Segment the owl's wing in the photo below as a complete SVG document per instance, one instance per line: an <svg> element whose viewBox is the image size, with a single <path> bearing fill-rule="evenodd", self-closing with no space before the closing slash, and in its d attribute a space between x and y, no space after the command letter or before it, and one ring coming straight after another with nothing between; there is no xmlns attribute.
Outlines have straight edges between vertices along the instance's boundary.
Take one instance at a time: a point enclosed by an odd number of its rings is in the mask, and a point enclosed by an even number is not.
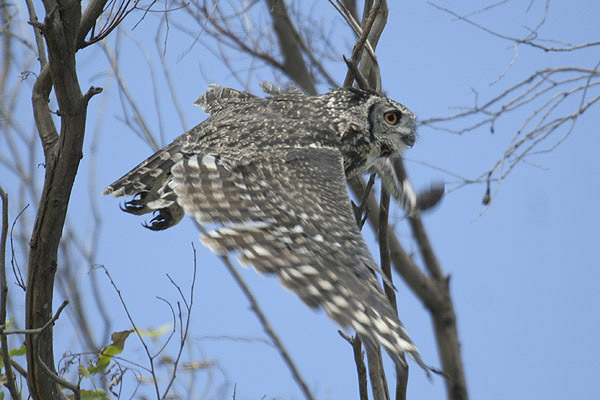
<svg viewBox="0 0 600 400"><path fill-rule="evenodd" d="M252 264L261 273L275 273L285 287L296 293L310 307L322 306L330 317L343 327L352 326L367 344L382 344L396 363L403 364L401 353L406 352L426 369L416 349L383 293L373 272L377 267L356 224L351 210L341 156L338 150L326 148L288 148L276 149L239 160L228 159L226 154L216 155L196 154L178 161L171 169L173 179L169 183L185 213L194 217L199 223L216 222L225 225L202 237L201 241L217 254L238 253L240 262Z"/></svg>
<svg viewBox="0 0 600 400"><path fill-rule="evenodd" d="M171 168L175 163L183 158L181 151L180 145L176 140L174 142L155 153L142 162L126 174L101 191L103 195L111 194L115 197L128 196L132 196L140 192L149 192L158 183L162 183L161 176L167 174Z"/></svg>
<svg viewBox="0 0 600 400"><path fill-rule="evenodd" d="M259 98L245 91L240 91L215 84L208 85L209 90L201 95L193 104L197 106L207 113L211 114L215 114L224 110L226 110L231 106L239 102L243 102L254 99L258 99Z"/></svg>

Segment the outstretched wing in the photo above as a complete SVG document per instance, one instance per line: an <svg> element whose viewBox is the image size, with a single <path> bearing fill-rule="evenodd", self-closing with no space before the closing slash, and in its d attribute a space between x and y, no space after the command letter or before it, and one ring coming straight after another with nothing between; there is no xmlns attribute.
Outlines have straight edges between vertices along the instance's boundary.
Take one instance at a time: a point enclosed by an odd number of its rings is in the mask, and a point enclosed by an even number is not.
<svg viewBox="0 0 600 400"><path fill-rule="evenodd" d="M172 178L169 184L185 213L194 217L199 223L216 222L224 225L202 237L201 241L217 254L238 253L241 262L252 264L259 272L276 274L284 286L296 293L310 307L322 306L330 317L343 327L351 325L367 344L382 344L396 363L404 363L400 355L406 351L423 367L419 354L382 291L373 272L377 267L355 222L350 206L341 154L338 150L327 148L276 148L262 154L250 154L241 160L238 153L229 159L226 154L196 154L178 161L171 169Z"/></svg>
<svg viewBox="0 0 600 400"><path fill-rule="evenodd" d="M208 85L209 90L201 95L194 103L194 104L203 109L206 113L215 114L221 111L226 110L234 104L243 102L254 99L259 99L259 98L245 91L240 91L215 84Z"/></svg>

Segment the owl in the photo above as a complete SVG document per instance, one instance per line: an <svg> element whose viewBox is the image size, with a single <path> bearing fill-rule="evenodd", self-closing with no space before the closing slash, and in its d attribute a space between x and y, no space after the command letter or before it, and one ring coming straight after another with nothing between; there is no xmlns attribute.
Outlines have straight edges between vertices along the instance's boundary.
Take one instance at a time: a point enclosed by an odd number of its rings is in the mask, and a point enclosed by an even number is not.
<svg viewBox="0 0 600 400"><path fill-rule="evenodd" d="M417 350L381 288L376 275L380 270L368 249L355 221L346 182L349 178L367 171L378 171L389 191L410 209L416 203L414 192L396 178L390 160L415 143L415 116L408 108L376 92L340 87L320 96L308 96L296 90L281 91L265 86L266 97L211 84L208 91L194 102L211 116L151 156L103 191L116 197L132 196L121 209L135 215L154 213L146 227L153 230L162 230L177 224L186 213L201 224L216 224L217 228L201 236L201 242L218 255L236 253L241 263L250 264L260 273L276 275L284 286L297 294L304 303L313 308L322 307L330 318L342 327L352 327L367 346L382 345L397 365L404 365L402 354L406 352L425 369Z"/></svg>

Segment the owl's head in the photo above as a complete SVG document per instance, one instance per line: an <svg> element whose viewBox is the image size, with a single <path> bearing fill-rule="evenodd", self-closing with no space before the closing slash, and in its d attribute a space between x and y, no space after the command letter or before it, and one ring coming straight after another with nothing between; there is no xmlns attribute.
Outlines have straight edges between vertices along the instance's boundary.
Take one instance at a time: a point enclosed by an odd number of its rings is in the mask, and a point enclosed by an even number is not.
<svg viewBox="0 0 600 400"><path fill-rule="evenodd" d="M415 125L415 115L407 108L403 105L388 98L381 96L377 96L369 107L368 117L371 133L380 141L391 147L393 153L401 153L408 147L412 147L416 140Z"/></svg>

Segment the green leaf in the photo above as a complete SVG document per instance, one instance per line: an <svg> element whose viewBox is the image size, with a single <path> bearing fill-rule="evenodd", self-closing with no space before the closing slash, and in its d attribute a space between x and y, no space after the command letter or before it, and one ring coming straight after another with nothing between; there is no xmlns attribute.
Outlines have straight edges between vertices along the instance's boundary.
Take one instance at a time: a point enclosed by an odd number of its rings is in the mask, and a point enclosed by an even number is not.
<svg viewBox="0 0 600 400"><path fill-rule="evenodd" d="M11 349L9 352L9 357L24 355L26 354L26 350L25 345L24 345L19 348L15 349ZM4 367L4 361L1 355L0 358L0 369L1 371ZM0 385L1 387L1 383Z"/></svg>
<svg viewBox="0 0 600 400"><path fill-rule="evenodd" d="M9 352L9 356L13 357L16 356L21 356L26 354L26 347L27 346L23 345L22 346L18 348L12 349Z"/></svg>
<svg viewBox="0 0 600 400"><path fill-rule="evenodd" d="M78 366L78 371L79 375L89 378L90 376L90 372L81 365Z"/></svg>
<svg viewBox="0 0 600 400"><path fill-rule="evenodd" d="M11 329L14 322L14 318L13 318L12 314L11 314L6 322L4 330L7 331Z"/></svg>
<svg viewBox="0 0 600 400"><path fill-rule="evenodd" d="M105 391L100 389L101 390L81 390L80 393L80 399L83 400L108 400L109 398L106 392ZM71 394L67 395L67 397L71 399L75 397Z"/></svg>
<svg viewBox="0 0 600 400"><path fill-rule="evenodd" d="M95 366L90 366L87 371L91 374L95 374L100 372L104 370L110 363L112 359L115 355L120 354L123 350L126 338L134 331L130 330L125 331L115 332L111 335L112 344L108 345L102 350L98 356L98 360Z"/></svg>
<svg viewBox="0 0 600 400"><path fill-rule="evenodd" d="M11 314L8 319L5 322L4 327L4 331L9 331L12 327L14 320ZM0 342L1 344L1 339Z"/></svg>

